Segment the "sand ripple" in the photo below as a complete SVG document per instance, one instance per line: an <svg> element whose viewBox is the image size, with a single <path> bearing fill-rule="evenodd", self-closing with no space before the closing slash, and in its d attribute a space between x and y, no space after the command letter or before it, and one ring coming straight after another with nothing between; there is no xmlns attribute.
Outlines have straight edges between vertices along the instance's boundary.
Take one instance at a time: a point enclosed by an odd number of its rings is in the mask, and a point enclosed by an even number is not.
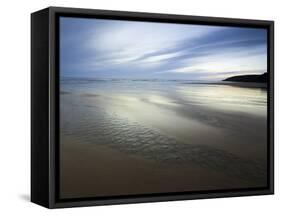
<svg viewBox="0 0 281 216"><path fill-rule="evenodd" d="M63 108L62 117L62 132L66 135L74 135L82 141L94 144L92 145L105 145L131 155L139 156L154 161L163 165L168 164L178 166L193 163L200 166L222 172L230 176L251 182L264 182L266 177L266 166L256 161L246 159L235 155L226 151L204 145L194 145L187 142L180 141L173 137L168 136L155 129L121 117L116 114L106 112L98 107L80 104L74 108L70 106ZM75 115L70 114L75 112Z"/></svg>

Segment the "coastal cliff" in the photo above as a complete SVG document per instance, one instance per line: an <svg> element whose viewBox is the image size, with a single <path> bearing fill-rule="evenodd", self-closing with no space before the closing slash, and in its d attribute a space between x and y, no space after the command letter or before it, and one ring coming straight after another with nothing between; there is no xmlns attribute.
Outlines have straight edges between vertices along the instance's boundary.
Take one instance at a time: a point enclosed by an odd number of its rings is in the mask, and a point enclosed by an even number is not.
<svg viewBox="0 0 281 216"><path fill-rule="evenodd" d="M224 81L241 82L250 82L263 83L267 82L267 80L268 74L266 73L259 75L243 75L230 77L223 80Z"/></svg>

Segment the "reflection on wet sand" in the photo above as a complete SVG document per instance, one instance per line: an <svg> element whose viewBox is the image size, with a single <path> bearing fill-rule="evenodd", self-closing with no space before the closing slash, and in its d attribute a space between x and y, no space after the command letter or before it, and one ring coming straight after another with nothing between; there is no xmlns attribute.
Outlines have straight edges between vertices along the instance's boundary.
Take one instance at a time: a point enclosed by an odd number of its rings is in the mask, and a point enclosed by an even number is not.
<svg viewBox="0 0 281 216"><path fill-rule="evenodd" d="M66 197L76 197L147 193L156 192L172 192L186 190L224 189L234 188L259 187L266 185L266 91L258 88L245 88L229 86L196 84L168 83L159 83L147 84L134 82L134 88L127 82L112 83L109 89L107 83L93 83L83 85L63 84L63 91L71 93L61 93L61 165L62 195ZM114 179L114 187L110 186L109 179ZM130 176L129 173L134 173L134 177ZM109 163L114 158L115 163ZM106 168L100 169L108 163ZM72 183L68 179L75 179Z"/></svg>

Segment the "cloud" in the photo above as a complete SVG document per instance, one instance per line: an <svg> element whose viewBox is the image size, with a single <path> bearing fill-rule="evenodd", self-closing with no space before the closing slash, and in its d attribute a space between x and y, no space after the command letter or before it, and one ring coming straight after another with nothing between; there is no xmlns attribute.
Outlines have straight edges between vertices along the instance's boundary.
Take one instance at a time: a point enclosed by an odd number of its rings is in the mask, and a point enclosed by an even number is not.
<svg viewBox="0 0 281 216"><path fill-rule="evenodd" d="M197 79L199 78L214 79L228 73L247 73L247 71L256 71L258 73L267 69L266 30L262 29L229 27L194 25L142 22L105 20L101 19L61 18L60 25L61 23L61 73L65 76L100 77L116 78L120 77L125 78L171 78L172 76L182 79Z"/></svg>
<svg viewBox="0 0 281 216"><path fill-rule="evenodd" d="M221 72L221 73L229 71L247 71L256 69L257 70L261 70L265 71L266 67L267 55L261 52L256 51L256 54L249 55L249 51L245 50L239 51L241 50L233 50L230 52L222 52L216 53L216 52L194 58L191 62L187 63L187 66L172 69L170 72L177 73L188 73L196 71L200 72L211 73L217 73Z"/></svg>

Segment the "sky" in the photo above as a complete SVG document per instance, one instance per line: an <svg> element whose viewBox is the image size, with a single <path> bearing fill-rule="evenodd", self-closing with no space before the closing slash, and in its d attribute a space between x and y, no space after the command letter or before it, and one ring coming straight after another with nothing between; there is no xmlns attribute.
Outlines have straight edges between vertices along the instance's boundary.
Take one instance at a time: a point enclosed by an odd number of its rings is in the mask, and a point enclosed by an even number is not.
<svg viewBox="0 0 281 216"><path fill-rule="evenodd" d="M139 79L173 79L196 80L221 80L230 76L248 74L261 74L267 71L267 33L265 29L216 26L204 25L196 25L127 21L82 18L60 17L60 77L102 78Z"/></svg>

